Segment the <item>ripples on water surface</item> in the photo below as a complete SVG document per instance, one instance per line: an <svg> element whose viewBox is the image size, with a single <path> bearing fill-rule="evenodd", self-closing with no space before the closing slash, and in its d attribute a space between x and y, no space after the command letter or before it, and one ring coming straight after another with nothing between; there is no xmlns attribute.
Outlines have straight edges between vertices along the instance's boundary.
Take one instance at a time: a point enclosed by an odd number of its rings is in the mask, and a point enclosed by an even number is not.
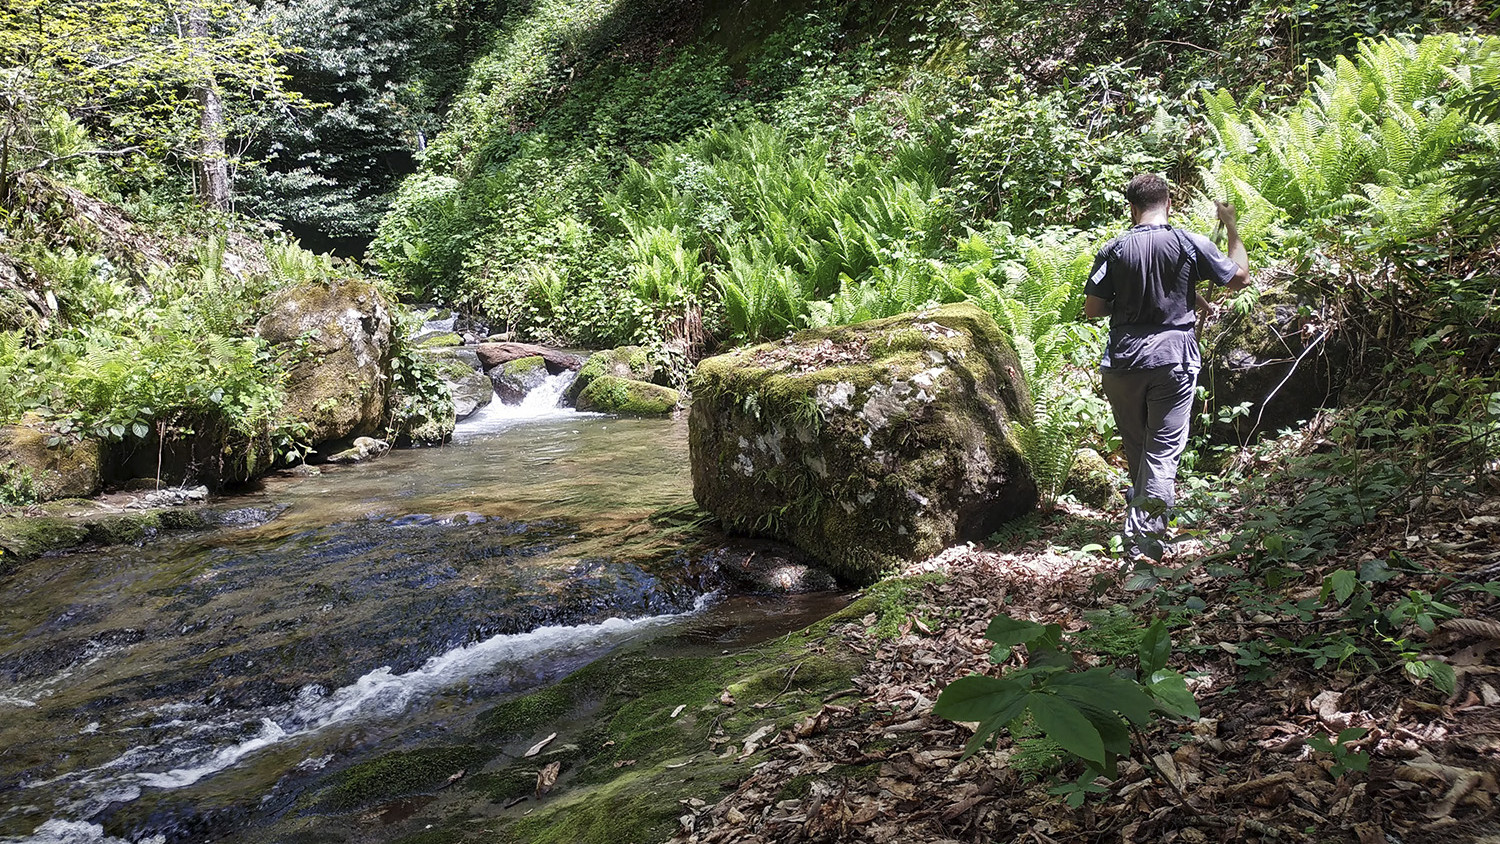
<svg viewBox="0 0 1500 844"><path fill-rule="evenodd" d="M691 502L683 421L623 420L557 410L492 408L461 427L453 447L394 452L377 461L302 479L272 479L246 503L287 504L281 518L259 527L33 561L0 581L0 841L110 842L111 818L138 801L175 793L197 806L244 804L244 794L274 794L279 781L347 760L383 743L440 733L496 697L549 682L620 643L659 633L700 604L713 583L711 568L648 523L650 513Z"/></svg>

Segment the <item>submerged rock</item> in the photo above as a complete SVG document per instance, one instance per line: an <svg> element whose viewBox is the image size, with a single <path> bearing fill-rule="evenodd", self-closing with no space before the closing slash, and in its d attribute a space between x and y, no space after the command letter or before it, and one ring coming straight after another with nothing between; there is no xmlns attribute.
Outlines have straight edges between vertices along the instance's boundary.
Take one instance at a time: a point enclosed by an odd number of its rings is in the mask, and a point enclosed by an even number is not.
<svg viewBox="0 0 1500 844"><path fill-rule="evenodd" d="M549 371L545 358L539 354L503 362L489 371L489 381L497 398L505 404L519 404L525 399L526 395L546 381Z"/></svg>
<svg viewBox="0 0 1500 844"><path fill-rule="evenodd" d="M381 455L390 449L389 442L368 437L357 437L349 448L338 452L327 458L329 463L349 463L358 462Z"/></svg>
<svg viewBox="0 0 1500 844"><path fill-rule="evenodd" d="M680 401L680 393L670 388L644 382L607 375L595 377L578 397L575 406L580 410L632 416L658 416L671 413Z"/></svg>
<svg viewBox="0 0 1500 844"><path fill-rule="evenodd" d="M103 450L100 442L92 439L74 441L47 430L41 418L28 413L18 425L0 427L0 486L7 486L15 493L24 497L28 495L39 501L93 496L100 489L103 473ZM54 445L47 444L56 437Z"/></svg>
<svg viewBox="0 0 1500 844"><path fill-rule="evenodd" d="M380 292L371 284L351 279L326 283L312 282L277 292L268 313L257 325L257 335L284 352L290 364L285 415L308 426L308 440L315 445L339 439L378 434L384 425L390 379L392 328L389 308Z"/></svg>
<svg viewBox="0 0 1500 844"><path fill-rule="evenodd" d="M689 431L695 499L734 530L792 542L849 582L870 582L899 561L926 557L956 542L985 538L1003 523L1036 507L1038 493L1010 426L1031 416L1031 406L1014 350L992 318L976 307L964 304L852 326L802 332L794 337L702 361L695 377Z"/></svg>

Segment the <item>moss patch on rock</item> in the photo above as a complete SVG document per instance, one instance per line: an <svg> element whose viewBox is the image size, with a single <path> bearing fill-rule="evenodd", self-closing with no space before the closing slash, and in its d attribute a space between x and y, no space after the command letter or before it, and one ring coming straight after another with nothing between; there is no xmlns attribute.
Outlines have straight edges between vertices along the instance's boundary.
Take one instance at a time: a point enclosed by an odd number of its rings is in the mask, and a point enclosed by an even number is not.
<svg viewBox="0 0 1500 844"><path fill-rule="evenodd" d="M36 517L12 516L0 518L0 550L13 559L27 560L48 552L69 549L83 544L89 538L88 526L71 519L56 517Z"/></svg>
<svg viewBox="0 0 1500 844"><path fill-rule="evenodd" d="M40 418L28 413L18 425L0 427L0 485L18 491L26 490L37 500L44 501L73 497L88 497L99 491L103 476L103 447L99 441L90 439L79 441L58 437L48 430Z"/></svg>
<svg viewBox="0 0 1500 844"><path fill-rule="evenodd" d="M490 370L488 376L499 399L507 404L519 404L529 392L538 387L546 380L549 373L545 356L533 355L503 362Z"/></svg>
<svg viewBox="0 0 1500 844"><path fill-rule="evenodd" d="M1092 449L1081 449L1076 456L1063 485L1064 491L1075 496L1078 500L1093 507L1106 510L1123 508L1125 502L1116 482L1117 473L1098 452Z"/></svg>
<svg viewBox="0 0 1500 844"><path fill-rule="evenodd" d="M652 382L656 373L647 350L639 346L625 346L595 353L586 359L575 380L565 393L565 400L569 403L576 403L583 391L595 380L605 375L637 381Z"/></svg>
<svg viewBox="0 0 1500 844"><path fill-rule="evenodd" d="M322 793L319 802L321 807L330 810L350 810L388 801L399 797L431 792L447 784L450 777L470 767L481 764L494 755L494 751L481 746L466 745L393 752L353 766L337 775L334 784Z"/></svg>
<svg viewBox="0 0 1500 844"><path fill-rule="evenodd" d="M749 348L701 362L695 376L689 428L695 499L733 530L793 543L849 582L868 583L901 561L926 557L958 541L984 539L1003 523L1036 507L1037 491L1011 425L1030 420L1031 406L1015 351L992 318L975 306L962 304L857 325L803 332L786 341Z"/></svg>
<svg viewBox="0 0 1500 844"><path fill-rule="evenodd" d="M578 397L576 405L579 410L634 416L660 416L672 412L680 401L680 394L671 388L610 375L601 375L590 382Z"/></svg>

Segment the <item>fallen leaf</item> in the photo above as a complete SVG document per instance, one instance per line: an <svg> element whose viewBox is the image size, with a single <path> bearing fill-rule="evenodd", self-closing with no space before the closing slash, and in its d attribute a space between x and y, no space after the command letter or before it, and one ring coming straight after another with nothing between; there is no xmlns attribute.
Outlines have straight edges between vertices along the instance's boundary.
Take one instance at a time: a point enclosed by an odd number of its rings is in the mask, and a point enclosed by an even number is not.
<svg viewBox="0 0 1500 844"><path fill-rule="evenodd" d="M685 708L685 704L681 705L678 705L671 713L670 717L674 719L678 717L682 712Z"/></svg>
<svg viewBox="0 0 1500 844"><path fill-rule="evenodd" d="M725 690L718 699L720 703L726 706L731 706L735 705L735 699L728 690Z"/></svg>
<svg viewBox="0 0 1500 844"><path fill-rule="evenodd" d="M538 773L535 794L539 798L549 792L555 784L561 769L561 761L554 761L541 769Z"/></svg>
<svg viewBox="0 0 1500 844"><path fill-rule="evenodd" d="M554 732L534 745L523 754L523 758L529 758L535 756L551 742L557 737L557 733Z"/></svg>

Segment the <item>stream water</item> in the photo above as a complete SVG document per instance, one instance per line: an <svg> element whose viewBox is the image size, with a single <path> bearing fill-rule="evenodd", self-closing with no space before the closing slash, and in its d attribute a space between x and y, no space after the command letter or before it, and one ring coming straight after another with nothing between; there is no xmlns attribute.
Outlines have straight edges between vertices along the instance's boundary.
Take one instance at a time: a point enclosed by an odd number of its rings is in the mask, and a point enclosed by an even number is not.
<svg viewBox="0 0 1500 844"><path fill-rule="evenodd" d="M710 556L649 517L691 502L683 421L619 419L557 408L555 380L516 408L495 403L461 424L450 447L405 451L305 478L274 478L233 505L280 512L267 524L31 561L0 580L0 842L103 844L216 840L214 813L232 811L237 826L254 820L256 807L297 777L448 731L497 699L556 680L610 649L651 636L700 637L716 648L798 627L830 609L827 599L722 599Z"/></svg>

